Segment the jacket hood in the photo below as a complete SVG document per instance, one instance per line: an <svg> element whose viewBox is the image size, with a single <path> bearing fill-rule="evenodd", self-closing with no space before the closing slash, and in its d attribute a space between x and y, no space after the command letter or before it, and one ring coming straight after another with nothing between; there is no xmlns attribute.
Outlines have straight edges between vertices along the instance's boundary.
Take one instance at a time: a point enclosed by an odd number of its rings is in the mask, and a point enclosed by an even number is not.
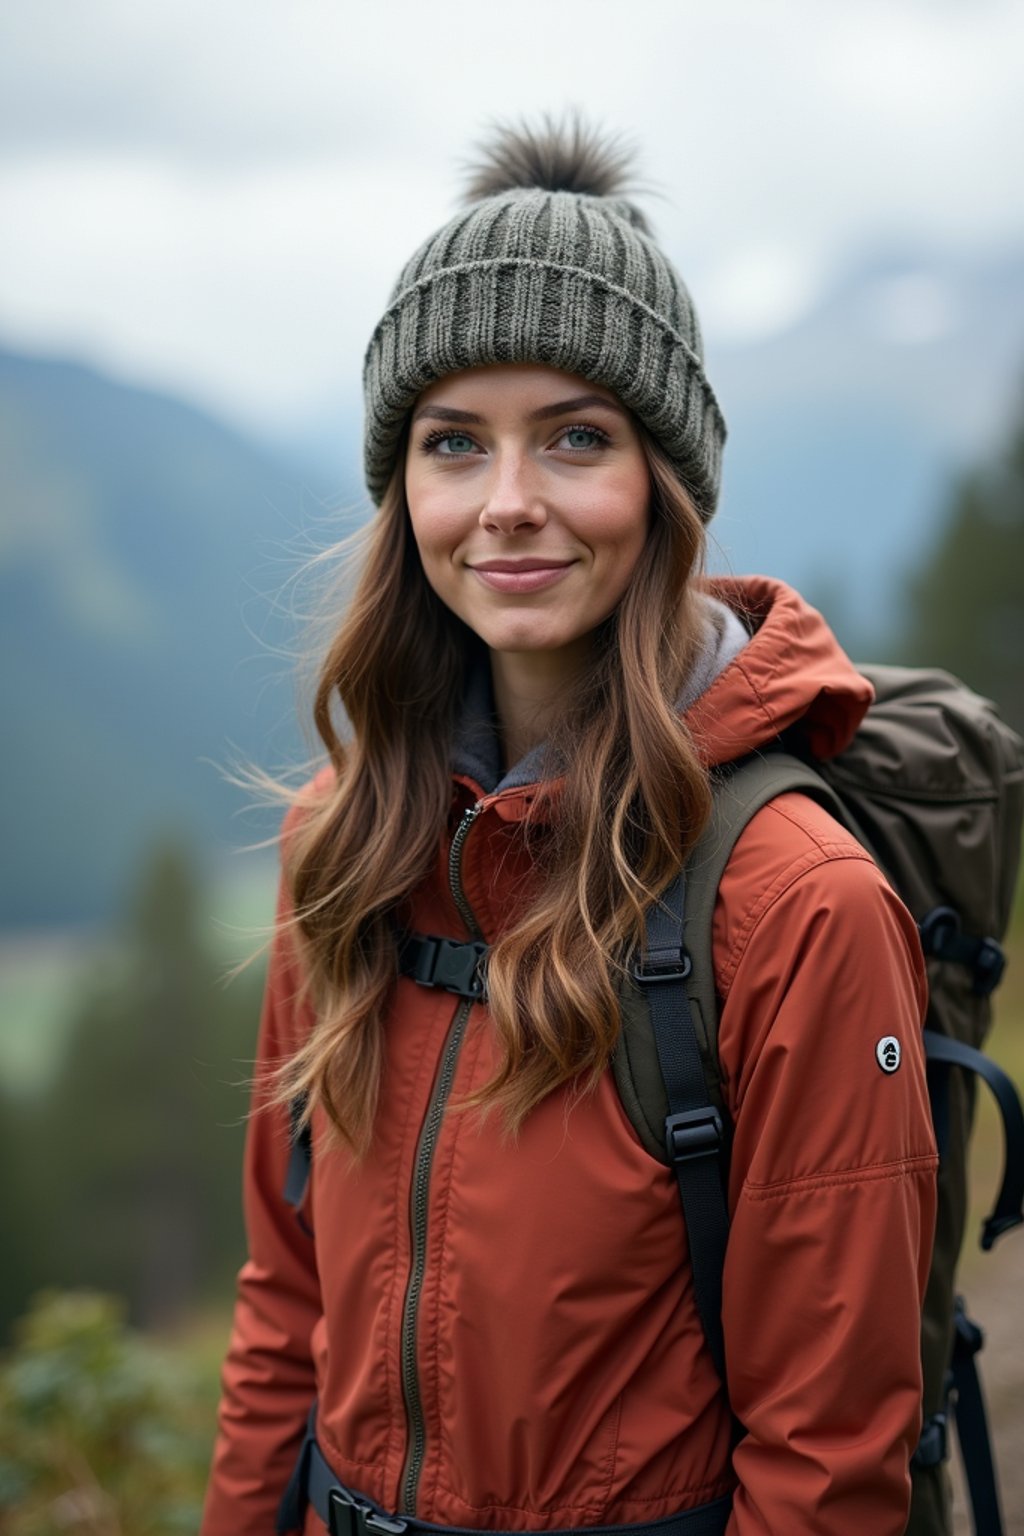
<svg viewBox="0 0 1024 1536"><path fill-rule="evenodd" d="M874 697L870 683L855 669L821 614L784 582L766 577L715 578L709 588L746 623L752 634L749 642L692 705L685 717L707 766L717 766L769 745L783 732L791 733L813 756L825 759L836 756L849 745Z"/></svg>
<svg viewBox="0 0 1024 1536"><path fill-rule="evenodd" d="M784 582L766 577L734 577L709 580L709 644L679 703L704 762L712 768L768 746L783 732L793 733L814 757L834 757L849 744L873 698L873 690L848 659L823 617ZM458 779L489 794L503 794L547 781L549 791L557 778L543 744L503 774L488 669L485 665L470 675L454 751L453 768ZM710 609L728 610L726 626Z"/></svg>

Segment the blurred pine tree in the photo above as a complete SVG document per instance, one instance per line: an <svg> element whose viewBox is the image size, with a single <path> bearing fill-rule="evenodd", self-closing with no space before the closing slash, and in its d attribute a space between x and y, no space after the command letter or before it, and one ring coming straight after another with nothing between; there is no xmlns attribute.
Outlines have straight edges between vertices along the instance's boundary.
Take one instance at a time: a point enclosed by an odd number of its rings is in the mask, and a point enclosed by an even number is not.
<svg viewBox="0 0 1024 1536"><path fill-rule="evenodd" d="M227 1297L244 1252L240 1205L240 1163L263 970L256 964L227 987L200 934L201 891L181 844L170 841L153 850L143 869L121 941L112 947L85 985L59 1073L48 1093L32 1105L31 1126L21 1129L13 1167L19 1199L21 1261L15 1282L0 1287L0 1328L8 1326L33 1291L45 1285L97 1287L126 1297L133 1320L151 1328L173 1324L200 1301Z"/></svg>
<svg viewBox="0 0 1024 1536"><path fill-rule="evenodd" d="M945 524L934 550L926 555L909 585L905 658L913 664L939 666L957 674L978 691L994 699L1004 716L1019 731L1024 732L1024 408L1004 452L992 465L979 468L965 476L952 497Z"/></svg>

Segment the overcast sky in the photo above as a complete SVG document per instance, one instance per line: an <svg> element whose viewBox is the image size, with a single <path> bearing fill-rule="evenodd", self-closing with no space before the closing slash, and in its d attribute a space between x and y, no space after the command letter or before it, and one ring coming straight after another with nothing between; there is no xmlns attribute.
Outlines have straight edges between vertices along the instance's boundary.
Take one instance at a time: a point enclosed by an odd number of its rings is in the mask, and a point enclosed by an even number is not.
<svg viewBox="0 0 1024 1536"><path fill-rule="evenodd" d="M646 177L662 194L647 203L658 232L695 294L711 347L753 343L794 322L848 265L879 251L984 256L1024 248L1024 4L989 0L526 0L408 3L403 0L34 0L3 6L0 25L0 344L78 355L134 381L166 387L251 425L282 430L358 384L362 352L398 268L416 243L451 213L459 190L459 161L490 120L574 107L637 140Z"/></svg>

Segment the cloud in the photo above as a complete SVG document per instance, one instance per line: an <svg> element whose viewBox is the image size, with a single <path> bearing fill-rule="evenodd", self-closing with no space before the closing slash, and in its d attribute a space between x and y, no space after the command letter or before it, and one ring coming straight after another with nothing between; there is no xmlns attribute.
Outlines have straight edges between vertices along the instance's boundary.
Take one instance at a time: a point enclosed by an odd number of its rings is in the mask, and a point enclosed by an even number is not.
<svg viewBox="0 0 1024 1536"><path fill-rule="evenodd" d="M701 293L701 312L705 326L723 343L755 344L785 331L809 314L825 289L825 274L808 250L791 245L763 243L735 250L706 280Z"/></svg>
<svg viewBox="0 0 1024 1536"><path fill-rule="evenodd" d="M955 292L948 280L933 272L913 271L882 279L871 286L865 296L869 317L878 333L884 340L903 346L925 345L942 339L951 333L961 318Z"/></svg>
<svg viewBox="0 0 1024 1536"><path fill-rule="evenodd" d="M751 344L793 321L852 253L890 245L1011 249L1024 243L1018 144L1024 143L1024 100L1017 62L1024 53L1024 8L1012 3L945 4L929 0L718 0L590 0L585 9L519 0L515 8L386 0L372 7L336 0L181 0L176 6L105 0L70 8L64 0L7 7L0 27L0 196L6 236L0 254L0 334L23 346L72 347L121 372L176 387L255 420L300 414L340 379L357 388L362 349L396 272L415 244L450 214L458 191L458 162L489 119L575 106L638 140L648 178L664 192L649 204L662 239L693 290L711 338Z"/></svg>

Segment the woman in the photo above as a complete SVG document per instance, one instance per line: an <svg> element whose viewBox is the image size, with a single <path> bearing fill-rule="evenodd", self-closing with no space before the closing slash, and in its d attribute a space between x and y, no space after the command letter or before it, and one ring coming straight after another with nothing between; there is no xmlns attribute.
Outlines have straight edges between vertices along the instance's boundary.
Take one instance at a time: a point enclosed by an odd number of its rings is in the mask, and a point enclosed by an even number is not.
<svg viewBox="0 0 1024 1536"><path fill-rule="evenodd" d="M359 589L323 667L315 719L331 761L285 822L281 902L260 1039L259 1096L248 1139L245 1182L249 1246L229 1353L204 1536L270 1531L311 1416L314 1433L278 1528L403 1531L410 1518L444 1527L524 1531L655 1524L669 1536L902 1532L920 1407L919 1310L933 1223L935 1157L919 1047L925 983L914 924L864 851L813 802L788 794L759 812L741 837L718 890L713 942L725 1095L734 1127L729 1166L730 1234L722 1298L728 1398L700 1326L675 1180L634 1129L614 1084L622 978L652 905L706 823L713 770L788 733L824 757L843 749L871 698L816 612L777 581L702 581L703 530L715 507L724 424L703 368L699 328L688 293L622 189L623 157L578 129L502 135L472 188L469 206L414 254L371 341L365 366L367 483L379 506ZM449 937L473 963L461 998L425 982L423 941L402 934ZM311 1117L313 1166L298 1218L285 1199L291 1103ZM874 1058L879 1026L903 1041L905 1069L883 1077ZM332 712L342 703L352 730L342 746ZM346 1488L379 1513L355 1515Z"/></svg>

